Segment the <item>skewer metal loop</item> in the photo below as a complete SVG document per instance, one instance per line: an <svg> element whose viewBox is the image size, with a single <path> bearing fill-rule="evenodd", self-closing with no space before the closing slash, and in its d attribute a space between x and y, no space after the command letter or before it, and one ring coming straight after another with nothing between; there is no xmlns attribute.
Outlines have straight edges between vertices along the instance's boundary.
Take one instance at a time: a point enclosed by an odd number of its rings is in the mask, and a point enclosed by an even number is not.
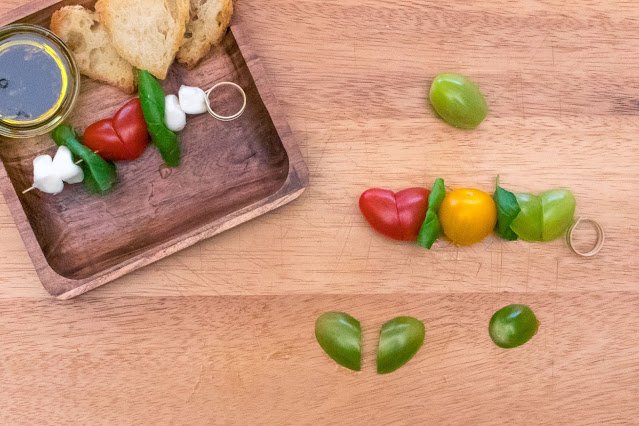
<svg viewBox="0 0 639 426"><path fill-rule="evenodd" d="M584 219L579 217L568 230L566 234L566 240L569 247L573 252L579 256L588 258L597 255L603 247L605 239L605 235L603 229L599 223L591 219ZM597 234L597 239L593 247L590 251L585 252L577 249L574 244L573 239L576 229L581 223L587 223L593 226Z"/></svg>
<svg viewBox="0 0 639 426"><path fill-rule="evenodd" d="M206 94L206 104L209 114L215 118L221 121L227 122L232 121L240 117L244 112L246 108L247 104L247 96L245 92L238 84L231 82L220 82L215 85L205 92ZM222 86L230 86L234 88L239 91L242 97L243 101L242 105L239 111L234 114L227 116L222 115L215 112L211 106L210 100L210 96L213 91Z"/></svg>

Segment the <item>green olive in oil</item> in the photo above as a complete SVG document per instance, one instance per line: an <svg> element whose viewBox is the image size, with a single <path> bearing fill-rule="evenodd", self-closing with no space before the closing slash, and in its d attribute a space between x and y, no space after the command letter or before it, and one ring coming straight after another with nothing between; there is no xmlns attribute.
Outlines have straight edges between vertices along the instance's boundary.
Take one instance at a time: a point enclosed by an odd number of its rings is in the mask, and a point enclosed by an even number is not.
<svg viewBox="0 0 639 426"><path fill-rule="evenodd" d="M71 111L79 92L80 77L72 55L62 41L49 31L39 26L23 24L15 24L0 29L0 135L5 137L24 138L35 136L49 132L63 121Z"/></svg>

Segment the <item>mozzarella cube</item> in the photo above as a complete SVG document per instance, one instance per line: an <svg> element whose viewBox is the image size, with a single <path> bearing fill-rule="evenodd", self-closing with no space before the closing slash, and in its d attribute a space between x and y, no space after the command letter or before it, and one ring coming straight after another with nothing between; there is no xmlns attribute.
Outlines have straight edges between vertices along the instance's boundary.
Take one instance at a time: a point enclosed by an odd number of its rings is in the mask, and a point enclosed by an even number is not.
<svg viewBox="0 0 639 426"><path fill-rule="evenodd" d="M167 126L171 131L178 132L182 131L186 125L186 114L182 109L178 100L177 96L173 95L167 95L165 98L165 122Z"/></svg>
<svg viewBox="0 0 639 426"><path fill-rule="evenodd" d="M181 108L186 114L195 115L207 112L207 95L201 88L182 85L179 91L179 101Z"/></svg>

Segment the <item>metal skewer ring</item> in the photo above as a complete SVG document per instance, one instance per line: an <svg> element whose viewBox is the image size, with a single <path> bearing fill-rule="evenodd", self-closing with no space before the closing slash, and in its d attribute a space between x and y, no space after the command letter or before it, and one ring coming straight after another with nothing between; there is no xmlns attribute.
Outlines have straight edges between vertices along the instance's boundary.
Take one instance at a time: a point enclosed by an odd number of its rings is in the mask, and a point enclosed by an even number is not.
<svg viewBox="0 0 639 426"><path fill-rule="evenodd" d="M592 257L599 253L603 246L605 238L604 232L601 226L596 221L589 219L584 219L580 217L570 227L567 232L566 237L567 243L570 249L576 254L582 257ZM594 227L597 234L597 239L594 246L590 251L586 252L581 251L576 248L573 243L573 236L577 227L580 223L586 223L590 224Z"/></svg>
<svg viewBox="0 0 639 426"><path fill-rule="evenodd" d="M247 104L247 97L245 92L238 84L231 82L220 82L215 85L205 92L206 94L206 104L209 114L215 118L221 121L227 122L232 121L240 117L244 112L246 108ZM227 116L216 113L211 106L210 100L210 96L213 91L222 86L230 86L236 89L242 95L243 101L242 105L239 111L232 115Z"/></svg>

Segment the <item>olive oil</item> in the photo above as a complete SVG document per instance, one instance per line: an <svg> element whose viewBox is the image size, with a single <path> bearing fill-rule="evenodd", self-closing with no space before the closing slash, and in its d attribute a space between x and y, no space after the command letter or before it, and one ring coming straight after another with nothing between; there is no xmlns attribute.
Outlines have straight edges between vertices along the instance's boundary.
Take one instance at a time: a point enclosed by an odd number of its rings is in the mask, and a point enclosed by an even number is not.
<svg viewBox="0 0 639 426"><path fill-rule="evenodd" d="M11 137L28 137L46 133L62 122L70 112L79 91L79 75L73 58L64 44L45 28L28 25L14 25L0 29L0 134Z"/></svg>

